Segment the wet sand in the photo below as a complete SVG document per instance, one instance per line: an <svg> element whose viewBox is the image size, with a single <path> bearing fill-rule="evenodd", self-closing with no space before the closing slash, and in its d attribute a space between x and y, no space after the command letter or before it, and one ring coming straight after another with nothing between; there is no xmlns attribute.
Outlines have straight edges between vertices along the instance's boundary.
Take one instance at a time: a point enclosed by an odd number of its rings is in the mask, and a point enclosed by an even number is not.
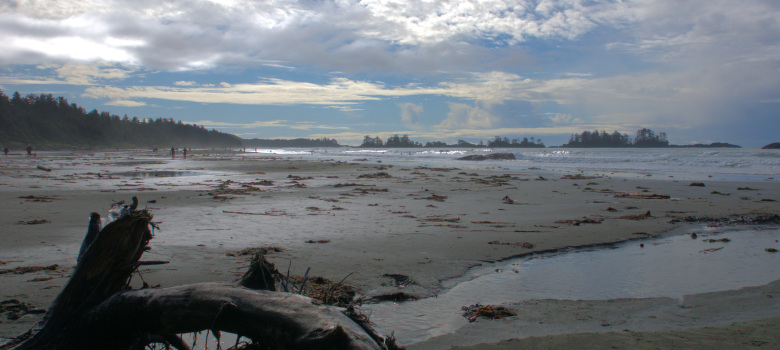
<svg viewBox="0 0 780 350"><path fill-rule="evenodd" d="M777 213L780 185L776 180L758 183L706 182L706 187L690 186L690 182L650 175L632 179L613 177L555 173L539 169L507 172L496 169L408 167L354 160L347 162L287 160L273 157L239 159L234 155L197 153L186 160L140 152L89 153L40 152L35 159L17 156L0 159L0 226L0 269L58 265L55 269L20 274L0 273L0 300L14 299L45 309L72 272L90 212L106 213L111 203L137 196L141 204L152 212L159 227L143 260L163 260L171 263L144 267L140 274L149 285L169 286L206 281L228 281L238 278L247 265L247 257L228 254L250 247L275 247L268 257L281 270L301 275L310 266L313 274L338 281L344 279L368 297L401 291L424 298L441 290L441 281L463 275L469 267L531 252L605 243L666 234L684 224L669 222L687 216L725 217L734 214ZM451 335L416 344L409 348L448 348L453 346L496 342L517 337L510 329L523 326L522 316L498 320L480 320ZM779 316L779 298L770 298L777 286L765 294L735 292L750 301L770 299L769 316L737 303L728 314L739 314L738 323ZM13 337L31 328L39 314L27 314L14 321L0 314L0 337ZM701 321L676 325L672 329L730 325L736 320L722 319L722 314L704 312L710 307L703 303ZM623 331L606 327L581 329L564 323L546 334ZM413 283L401 289L389 275L404 275ZM568 308L551 308L549 312L566 319L571 313ZM603 301L605 313L625 313L620 308ZM507 324L505 333L479 331L494 328L494 323ZM621 193L644 195L659 194L669 198L642 198ZM765 322L739 324L744 327L767 327ZM642 333L642 337L665 337L665 333ZM625 301L633 306L649 302L645 299ZM728 334L728 328L713 328L712 332ZM636 327L646 332L657 331L651 327Z"/></svg>

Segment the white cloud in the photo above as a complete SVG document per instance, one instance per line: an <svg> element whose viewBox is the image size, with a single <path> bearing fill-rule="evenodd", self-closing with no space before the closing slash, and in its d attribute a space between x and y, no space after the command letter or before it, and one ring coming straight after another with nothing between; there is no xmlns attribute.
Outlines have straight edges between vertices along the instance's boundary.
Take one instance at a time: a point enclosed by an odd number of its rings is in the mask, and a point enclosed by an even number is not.
<svg viewBox="0 0 780 350"><path fill-rule="evenodd" d="M6 77L0 77L0 84L28 85L52 85L69 84L63 80L59 80L44 78L28 78Z"/></svg>
<svg viewBox="0 0 780 350"><path fill-rule="evenodd" d="M535 7L533 1L518 0L512 1L489 0L474 2L451 0L422 1L382 0L360 1L376 20L383 21L386 28L391 29L383 32L368 32L385 40L407 44L419 44L466 38L495 38L503 35L506 42L513 43L520 42L532 37L549 38L575 38L596 26L597 22L609 17L618 4L600 1L542 0Z"/></svg>
<svg viewBox="0 0 780 350"><path fill-rule="evenodd" d="M39 76L13 77L0 77L0 83L24 85L44 85L48 84L59 85L93 85L99 82L106 81L120 81L129 77L135 73L135 69L131 67L113 65L103 62L99 62L92 64L70 63L62 65L39 65L34 68L39 69ZM51 75L56 75L57 79L53 79Z"/></svg>
<svg viewBox="0 0 780 350"><path fill-rule="evenodd" d="M137 101L121 100L116 100L106 103L106 105L114 106L131 107L139 107L146 106L146 103Z"/></svg>
<svg viewBox="0 0 780 350"><path fill-rule="evenodd" d="M122 66L116 66L98 62L94 64L86 64L68 63L56 68L55 71L58 77L66 81L70 84L77 85L93 85L96 81L109 80L121 80L126 78L133 74L135 70Z"/></svg>
<svg viewBox="0 0 780 350"><path fill-rule="evenodd" d="M260 121L254 121L250 123L238 123L217 121L207 120L197 121L191 122L191 124L201 125L208 128L214 128L218 127L227 128L242 128L246 129L251 128L282 127L288 126L285 120Z"/></svg>
<svg viewBox="0 0 780 350"><path fill-rule="evenodd" d="M288 126L292 129L299 130L315 130L315 129L319 130L324 129L329 130L327 129L334 130L348 130L351 128L344 126L340 126L328 125L319 123L311 122L297 122Z"/></svg>
<svg viewBox="0 0 780 350"><path fill-rule="evenodd" d="M256 105L283 105L306 104L328 106L350 110L357 110L353 106L362 101L375 101L383 97L404 96L424 94L445 94L449 92L445 89L420 87L408 89L387 87L381 84L335 77L329 84L318 84L277 79L270 79L254 84L234 84L222 83L217 86L203 86L199 87L183 86L170 87L162 86L139 86L124 88L109 86L87 88L84 95L93 98L126 99L158 99L207 103L226 103Z"/></svg>
<svg viewBox="0 0 780 350"><path fill-rule="evenodd" d="M574 124L582 122L582 120L578 118L574 118L571 114L569 114L556 113L549 117L548 117L553 124L556 125L565 125Z"/></svg>
<svg viewBox="0 0 780 350"><path fill-rule="evenodd" d="M608 46L634 51L651 60L695 59L705 57L700 54L726 52L731 59L752 60L777 58L777 3L770 1L737 2L722 0L694 0L682 2L669 0L622 1L590 0L487 0L476 2L452 0L403 1L399 0L331 1L316 2L279 0L256 2L198 0L185 2L123 1L28 0L0 6L0 41L5 49L0 54L0 62L7 64L39 63L66 60L118 62L172 70L208 69L220 65L244 65L288 67L302 63L348 70L392 69L406 71L473 68L483 62L518 65L516 48L529 38L545 40L575 40L597 27L616 28L628 34ZM494 45L501 46L501 50L485 49Z"/></svg>
<svg viewBox="0 0 780 350"><path fill-rule="evenodd" d="M45 0L21 0L19 1L7 1L0 4L0 12L18 11L32 18L52 20L61 19L65 19L83 14L90 11L98 11L110 6L110 2L89 0L77 1Z"/></svg>
<svg viewBox="0 0 780 350"><path fill-rule="evenodd" d="M274 128L288 128L300 130L311 130L315 129L346 130L350 129L347 127L319 124L310 122L298 122L283 120L259 121L255 121L247 123L239 123L225 122L206 120L201 121L187 122L192 124L201 125L208 128L226 128L251 129Z"/></svg>
<svg viewBox="0 0 780 350"><path fill-rule="evenodd" d="M289 70L296 70L297 68L291 66L285 65L278 63L264 63L263 65L268 67L272 67L277 68Z"/></svg>
<svg viewBox="0 0 780 350"><path fill-rule="evenodd" d="M460 47L458 56L446 51L437 59L445 61L450 57L473 62L472 54L479 54L481 44L515 44L530 38L575 38L585 33L626 5L607 1L571 0L541 1L537 7L529 0L502 1L488 0L477 3L454 0L414 1L383 0L310 2L277 0L257 2L217 1L157 2L149 1L131 2L119 1L31 0L0 8L0 39L7 49L0 58L9 63L18 63L32 55L43 61L50 59L102 60L171 69L205 69L224 64L277 65L285 69L290 59L311 64L337 65L349 69L385 66L413 69L417 66L396 61L411 59L422 62L445 47Z"/></svg>
<svg viewBox="0 0 780 350"><path fill-rule="evenodd" d="M450 110L447 116L437 127L444 130L465 129L488 129L493 128L500 122L499 118L491 114L483 108L470 106L465 104L457 103L449 103Z"/></svg>
<svg viewBox="0 0 780 350"><path fill-rule="evenodd" d="M401 121L405 126L410 128L415 129L420 127L419 122L419 117L423 110L423 106L410 103L400 103L401 113Z"/></svg>

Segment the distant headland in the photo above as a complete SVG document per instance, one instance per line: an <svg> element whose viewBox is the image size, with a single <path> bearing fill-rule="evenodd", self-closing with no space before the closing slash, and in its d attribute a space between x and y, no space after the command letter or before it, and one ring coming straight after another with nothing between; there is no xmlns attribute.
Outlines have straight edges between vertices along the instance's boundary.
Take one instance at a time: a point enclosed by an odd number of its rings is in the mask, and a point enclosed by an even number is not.
<svg viewBox="0 0 780 350"><path fill-rule="evenodd" d="M776 142L767 145L761 148L764 149L780 149L780 142Z"/></svg>
<svg viewBox="0 0 780 350"><path fill-rule="evenodd" d="M720 142L705 144L677 145L673 145L668 142L666 132L656 133L652 130L644 128L637 131L633 138L626 134L615 131L611 133L604 131L584 131L579 134L573 134L568 143L560 147L579 148L625 148L629 147L640 148L657 148L670 147L693 148L741 148L741 146Z"/></svg>

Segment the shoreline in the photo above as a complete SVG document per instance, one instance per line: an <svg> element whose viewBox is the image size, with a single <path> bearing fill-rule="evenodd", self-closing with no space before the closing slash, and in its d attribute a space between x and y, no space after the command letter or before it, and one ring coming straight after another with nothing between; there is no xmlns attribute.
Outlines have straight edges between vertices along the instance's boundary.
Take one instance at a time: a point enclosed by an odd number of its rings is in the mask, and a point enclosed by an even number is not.
<svg viewBox="0 0 780 350"><path fill-rule="evenodd" d="M138 196L143 206L149 206L161 226L145 259L172 261L166 265L145 269L142 276L151 284L171 285L236 279L248 266L245 258L225 255L247 247L278 247L282 249L267 256L282 271L289 265L293 274L302 274L307 267L315 267L311 273L337 281L349 275L347 282L369 297L401 291L423 297L437 294L445 280L464 276L469 268L487 261L501 261L536 252L618 242L645 237L662 236L685 224L669 224L672 219L687 215L719 217L768 211L777 204L766 200L780 200L780 186L777 182L749 183L714 180L701 189L673 179L634 179L599 177L562 178L564 173L533 170L507 172L502 169L443 169L353 161L349 162L290 160L268 157L235 160L197 154L186 160L174 160L148 154L69 152L29 159L0 160L0 201L22 205L3 205L0 226L6 236L0 247L0 269L57 262L59 271L0 277L0 300L15 298L45 309L69 275L91 211L105 212L113 201ZM16 321L1 319L0 338L17 335L33 326L36 315L27 315ZM176 171L206 175L148 178L118 175L107 178L96 175L146 172ZM616 192L669 194L670 199L615 198ZM414 283L400 289L388 275L405 275ZM24 196L48 197L49 202L33 202ZM48 220L43 224L18 224L30 220ZM756 190L739 192L735 189L761 186ZM51 172L36 169L37 164L44 164Z"/></svg>

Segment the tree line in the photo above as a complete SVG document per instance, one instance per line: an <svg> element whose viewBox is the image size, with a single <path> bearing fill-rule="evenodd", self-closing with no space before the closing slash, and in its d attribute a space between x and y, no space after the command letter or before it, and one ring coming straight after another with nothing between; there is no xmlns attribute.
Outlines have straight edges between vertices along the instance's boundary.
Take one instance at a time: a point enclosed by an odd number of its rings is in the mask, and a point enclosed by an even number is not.
<svg viewBox="0 0 780 350"><path fill-rule="evenodd" d="M388 138L386 143L381 138L377 137L365 136L363 142L359 147L366 148L388 147L389 148L418 148L423 146L420 142L412 141L408 135L399 136L397 134L393 136Z"/></svg>
<svg viewBox="0 0 780 350"><path fill-rule="evenodd" d="M94 109L89 112L75 104L71 104L63 97L55 97L50 94L28 95L23 97L17 92L10 97L6 95L0 89L0 143L12 147L23 147L28 144L38 147L62 147L66 146L89 147L135 147L144 148L177 146L178 147L241 147L241 138L214 130L208 130L202 126L175 121L171 118L144 119L123 117Z"/></svg>
<svg viewBox="0 0 780 350"><path fill-rule="evenodd" d="M365 148L377 148L381 147L394 148L411 148L456 147L480 147L503 148L543 148L545 147L541 140L533 137L520 139L510 139L503 137L495 136L494 140L488 141L487 147L482 140L475 144L462 140L458 140L456 144L450 144L440 141L430 141L425 144L411 140L408 135L404 135L400 136L396 134L388 138L385 142L379 137L373 137L368 135L364 136L363 143L358 147Z"/></svg>
<svg viewBox="0 0 780 350"><path fill-rule="evenodd" d="M525 137L521 140L519 139L515 139L509 140L508 138L504 137L495 136L494 140L488 141L488 147L495 148L545 148L545 146L540 139L536 139L532 137L529 138Z"/></svg>
<svg viewBox="0 0 780 350"><path fill-rule="evenodd" d="M642 128L636 132L636 136L632 138L628 135L615 131L611 133L604 131L584 131L579 134L575 134L571 135L569 142L561 147L658 147L669 147L666 133L662 132L657 134L652 130L646 128Z"/></svg>

